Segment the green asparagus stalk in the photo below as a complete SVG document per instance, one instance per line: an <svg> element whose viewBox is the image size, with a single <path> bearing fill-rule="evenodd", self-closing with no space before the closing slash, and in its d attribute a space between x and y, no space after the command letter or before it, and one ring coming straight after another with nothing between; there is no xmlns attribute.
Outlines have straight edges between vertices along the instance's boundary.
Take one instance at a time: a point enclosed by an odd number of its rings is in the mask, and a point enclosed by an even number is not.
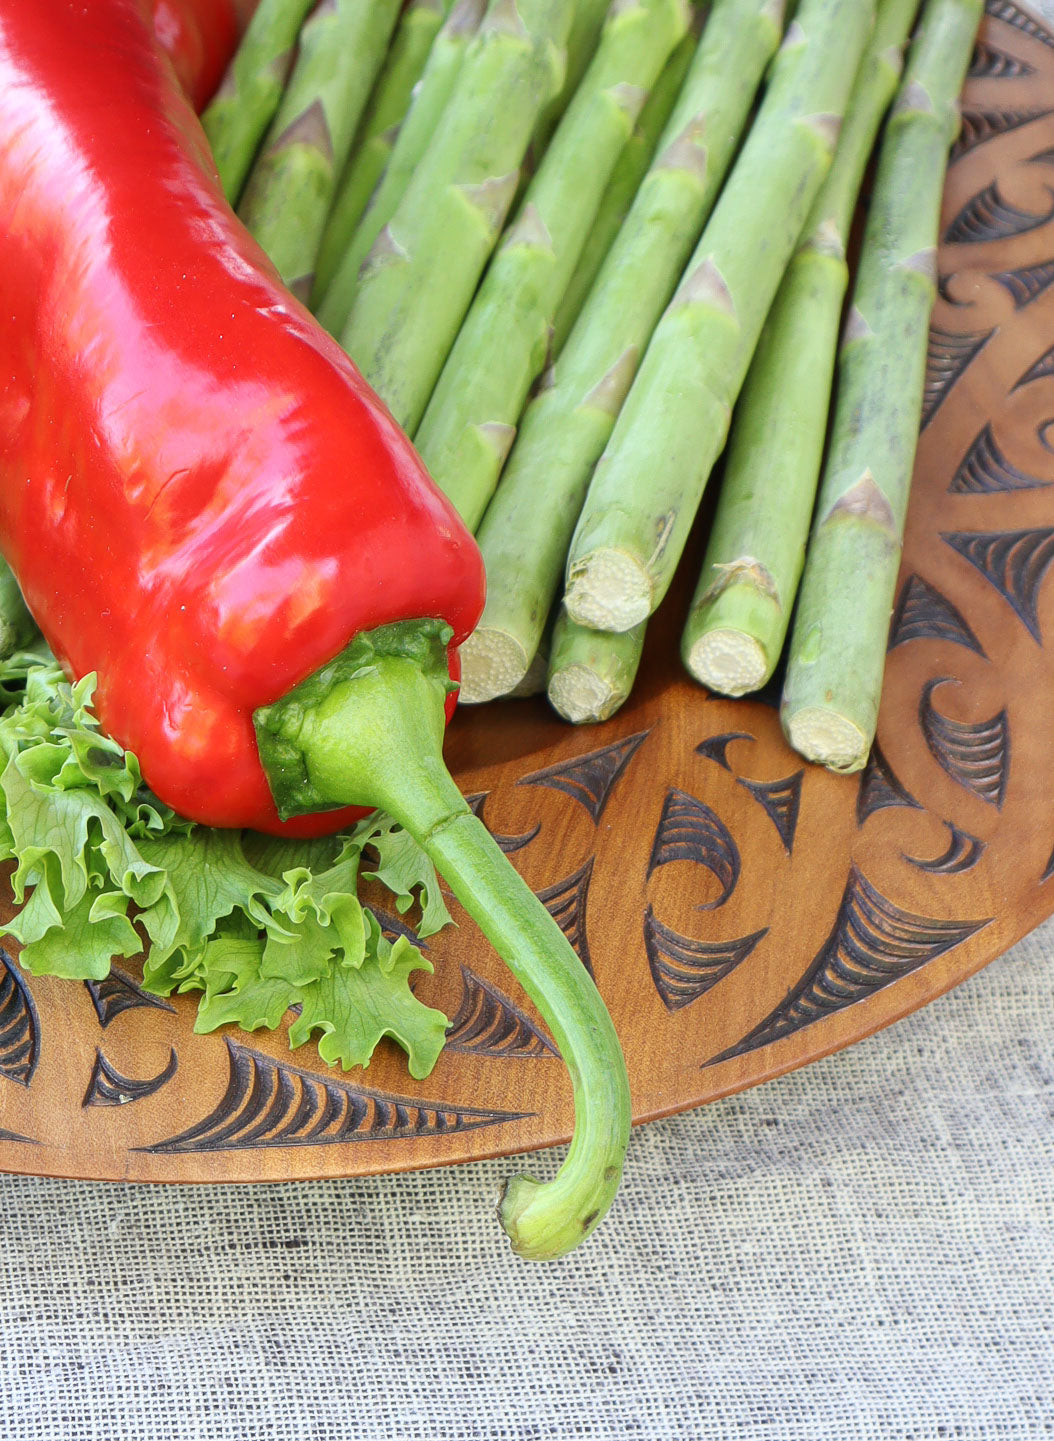
<svg viewBox="0 0 1054 1441"><path fill-rule="evenodd" d="M575 724L603 722L618 710L630 694L642 656L646 621L622 633L603 632L577 625L562 610L555 627L549 661L547 690L550 703L563 718Z"/></svg>
<svg viewBox="0 0 1054 1441"><path fill-rule="evenodd" d="M685 36L675 49L654 86L616 164L597 211L595 219L559 305L553 322L550 346L553 356L558 355L594 284L600 269L628 214L641 184L651 164L698 45L698 35L693 33Z"/></svg>
<svg viewBox="0 0 1054 1441"><path fill-rule="evenodd" d="M392 218L436 130L458 78L468 45L479 27L485 12L486 0L458 0L434 42L408 112L396 138L386 169L355 229L324 295L319 298L315 306L317 319L333 336L340 336L347 322L358 284L361 267L381 231Z"/></svg>
<svg viewBox="0 0 1054 1441"><path fill-rule="evenodd" d="M248 179L239 204L240 217L271 258L292 293L306 301L311 293L315 259L336 183L399 14L401 0L327 0L313 11L300 30L298 55L276 115Z"/></svg>
<svg viewBox="0 0 1054 1441"><path fill-rule="evenodd" d="M576 0L567 38L565 67L563 80L558 92L540 112L530 144L530 150L535 159L543 155L550 139L592 59L605 23L613 5L617 7L619 0Z"/></svg>
<svg viewBox="0 0 1054 1441"><path fill-rule="evenodd" d="M668 589L711 470L725 443L731 412L767 313L832 158L840 121L874 16L871 0L802 0L775 62L765 99L676 293L658 326L590 485L568 556L565 605L577 623L615 631L631 628L654 611Z"/></svg>
<svg viewBox="0 0 1054 1441"><path fill-rule="evenodd" d="M948 150L959 128L957 101L983 8L983 0L929 0L885 132L838 369L838 393L830 444L791 642L781 718L792 747L837 771L854 771L864 766L874 737L890 616L922 406L929 319L935 295L939 211Z"/></svg>
<svg viewBox="0 0 1054 1441"><path fill-rule="evenodd" d="M6 561L0 558L0 661L24 647L37 635L37 626L26 606L19 585Z"/></svg>
<svg viewBox="0 0 1054 1441"><path fill-rule="evenodd" d="M862 178L882 120L896 90L902 64L902 52L918 8L918 0L879 0L875 28L852 94L834 160L768 318L736 411L715 521L682 640L682 653L688 672L712 690L735 696L760 688L771 677L783 648L803 563L826 433L839 326L848 280L845 251Z"/></svg>
<svg viewBox="0 0 1054 1441"><path fill-rule="evenodd" d="M316 307L333 278L371 196L389 160L399 128L410 106L413 90L421 76L434 41L449 6L448 0L410 0L401 18L386 61L364 113L323 231L315 267L311 304Z"/></svg>
<svg viewBox="0 0 1054 1441"><path fill-rule="evenodd" d="M236 206L255 156L279 106L292 63L299 28L316 0L260 0L217 92L201 116L228 202Z"/></svg>
<svg viewBox="0 0 1054 1441"><path fill-rule="evenodd" d="M581 313L538 396L528 405L500 484L478 533L488 572L488 601L480 624L462 648L463 701L486 701L513 689L534 655L562 575L567 549L592 470L607 441L650 334L670 298L731 163L765 68L779 42L783 0L717 0L657 153Z"/></svg>
<svg viewBox="0 0 1054 1441"><path fill-rule="evenodd" d="M475 530L492 494L531 384L544 367L554 312L590 229L606 185L649 90L670 53L687 30L689 16L685 0L625 0L612 10L595 56L527 191L516 221L509 227L476 295L444 367L414 440L423 460L470 528Z"/></svg>
<svg viewBox="0 0 1054 1441"><path fill-rule="evenodd" d="M467 50L456 89L392 219L380 233L363 268L341 343L403 428L414 433L515 195L521 164L541 108L560 88L566 40L573 9L572 0L492 0L483 24Z"/></svg>

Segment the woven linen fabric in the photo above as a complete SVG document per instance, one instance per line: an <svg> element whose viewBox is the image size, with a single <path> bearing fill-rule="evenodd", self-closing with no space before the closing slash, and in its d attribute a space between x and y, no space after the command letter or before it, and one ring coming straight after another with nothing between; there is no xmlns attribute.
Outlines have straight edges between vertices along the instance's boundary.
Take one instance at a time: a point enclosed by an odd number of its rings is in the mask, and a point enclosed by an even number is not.
<svg viewBox="0 0 1054 1441"><path fill-rule="evenodd" d="M433 1441L539 1441L571 1437L759 1441L985 1441L1054 1436L1054 925L1051 921L980 975L912 1017L842 1053L720 1104L635 1131L621 1198L603 1227L574 1255L543 1267L516 1260L501 1236L491 1205L510 1160L397 1177L250 1187L152 1187L1 1177L0 1434L6 1441L278 1441L326 1441L332 1437ZM546 1174L557 1156L530 1158Z"/></svg>

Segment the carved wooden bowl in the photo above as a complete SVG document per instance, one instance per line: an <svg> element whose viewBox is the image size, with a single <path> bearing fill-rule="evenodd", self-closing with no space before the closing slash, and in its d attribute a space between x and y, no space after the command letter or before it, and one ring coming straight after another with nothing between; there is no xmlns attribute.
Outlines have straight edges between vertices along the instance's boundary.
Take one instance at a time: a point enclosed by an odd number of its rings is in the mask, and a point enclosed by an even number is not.
<svg viewBox="0 0 1054 1441"><path fill-rule="evenodd" d="M985 965L1054 909L1054 653L1054 585L1043 583L1054 558L1054 36L1009 0L991 0L964 100L964 127L950 167L922 435L876 750L862 776L843 779L806 766L784 745L772 703L713 700L683 677L675 651L683 598L674 597L649 639L649 658L632 704L603 727L572 729L539 702L517 702L459 715L448 744L455 773L479 813L565 930L608 1002L628 1055L637 1121L701 1104L831 1052L910 1012ZM453 1017L448 1047L428 1080L411 1081L398 1051L382 1046L368 1072L329 1071L309 1047L290 1054L285 1033L193 1035L194 999L160 1002L139 990L133 966L96 985L28 979L6 954L0 962L0 1168L44 1174L173 1181L280 1179L413 1168L547 1145L568 1137L571 1099L562 1063L527 1001L463 915L458 929L433 939L436 975L422 977L418 994Z"/></svg>

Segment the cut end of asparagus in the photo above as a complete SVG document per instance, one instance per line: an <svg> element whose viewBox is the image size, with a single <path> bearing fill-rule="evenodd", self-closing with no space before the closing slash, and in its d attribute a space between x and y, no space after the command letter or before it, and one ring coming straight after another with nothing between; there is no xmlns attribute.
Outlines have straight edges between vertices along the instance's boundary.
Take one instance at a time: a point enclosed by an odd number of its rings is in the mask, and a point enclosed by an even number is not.
<svg viewBox="0 0 1054 1441"><path fill-rule="evenodd" d="M870 739L849 719L827 708L817 706L804 708L785 719L785 729L789 743L800 754L807 759L840 773L850 773L859 770L865 765L870 747Z"/></svg>
<svg viewBox="0 0 1054 1441"><path fill-rule="evenodd" d="M691 675L711 691L730 696L740 696L759 689L768 678L770 668L763 648L754 637L739 630L724 628L709 631L693 642L685 657L686 667Z"/></svg>
<svg viewBox="0 0 1054 1441"><path fill-rule="evenodd" d="M652 610L652 586L647 572L635 557L615 548L600 548L582 557L572 566L564 599L567 612L573 621L593 629L622 633L647 619Z"/></svg>
<svg viewBox="0 0 1054 1441"><path fill-rule="evenodd" d="M625 693L615 688L604 678L583 664L572 664L551 674L548 684L549 701L560 716L574 724L598 723L610 718L625 700Z"/></svg>
<svg viewBox="0 0 1054 1441"><path fill-rule="evenodd" d="M531 659L519 642L505 631L481 625L464 643L460 649L462 672L459 701L464 704L482 703L507 695L522 682L528 670Z"/></svg>

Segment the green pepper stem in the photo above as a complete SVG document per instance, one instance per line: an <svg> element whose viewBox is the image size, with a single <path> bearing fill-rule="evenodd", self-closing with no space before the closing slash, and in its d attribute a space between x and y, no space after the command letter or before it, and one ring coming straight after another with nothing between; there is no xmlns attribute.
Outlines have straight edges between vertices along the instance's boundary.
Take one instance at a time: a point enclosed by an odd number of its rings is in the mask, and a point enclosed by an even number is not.
<svg viewBox="0 0 1054 1441"><path fill-rule="evenodd" d="M498 1214L516 1252L529 1259L554 1259L570 1250L591 1231L610 1206L619 1183L630 1124L630 1099L625 1065L614 1026L592 980L558 926L466 804L442 759L446 678L445 653L441 646L442 675L415 654L373 653L365 664L326 668L281 701L256 714L261 754L281 810L303 809L306 796L314 805L363 804L386 810L420 843L465 909L514 974L545 1020L567 1065L573 1086L575 1129L570 1149L555 1179L544 1183L521 1174L504 1187ZM371 633L382 640L402 628L393 626ZM290 775L295 769L298 800L290 800Z"/></svg>

